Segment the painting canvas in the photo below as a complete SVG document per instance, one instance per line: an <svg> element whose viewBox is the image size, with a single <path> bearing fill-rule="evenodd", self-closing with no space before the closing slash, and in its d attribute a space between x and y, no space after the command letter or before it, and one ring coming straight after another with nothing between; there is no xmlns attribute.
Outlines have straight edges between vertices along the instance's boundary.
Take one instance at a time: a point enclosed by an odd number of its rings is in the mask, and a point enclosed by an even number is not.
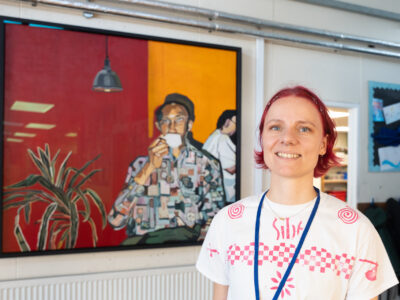
<svg viewBox="0 0 400 300"><path fill-rule="evenodd" d="M16 19L1 18L1 78L3 121L2 157L1 256L12 256L191 245L202 243L213 216L222 208L240 197L240 75L241 53L239 48L104 31ZM113 80L118 86L109 87Z"/></svg>
<svg viewBox="0 0 400 300"><path fill-rule="evenodd" d="M400 85L387 83L375 82L371 81L369 84L369 171L376 172L400 172Z"/></svg>

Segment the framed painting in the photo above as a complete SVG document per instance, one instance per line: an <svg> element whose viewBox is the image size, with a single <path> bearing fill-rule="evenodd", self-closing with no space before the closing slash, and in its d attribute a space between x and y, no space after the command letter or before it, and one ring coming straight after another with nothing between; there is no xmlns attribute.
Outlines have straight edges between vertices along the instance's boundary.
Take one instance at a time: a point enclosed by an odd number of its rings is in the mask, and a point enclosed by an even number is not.
<svg viewBox="0 0 400 300"><path fill-rule="evenodd" d="M400 85L370 81L369 86L369 171L375 172L399 172L400 170L400 109Z"/></svg>
<svg viewBox="0 0 400 300"><path fill-rule="evenodd" d="M240 198L240 136L241 48L139 35L0 17L0 49L2 128L1 150L2 154L1 257L15 256L179 246L201 244L213 217L221 208Z"/></svg>

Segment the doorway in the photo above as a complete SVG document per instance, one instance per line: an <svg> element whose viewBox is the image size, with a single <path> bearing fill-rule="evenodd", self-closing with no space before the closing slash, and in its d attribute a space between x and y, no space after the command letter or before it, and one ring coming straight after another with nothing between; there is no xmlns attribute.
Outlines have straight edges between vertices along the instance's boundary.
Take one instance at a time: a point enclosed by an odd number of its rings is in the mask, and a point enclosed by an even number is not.
<svg viewBox="0 0 400 300"><path fill-rule="evenodd" d="M338 137L334 147L335 153L342 159L341 166L332 168L321 178L315 179L314 184L320 187L321 190L347 202L350 207L357 208L358 189L357 191L358 179L358 162L359 128L359 105L351 103L343 103L327 102L326 104L330 112L331 116L335 122L338 134Z"/></svg>

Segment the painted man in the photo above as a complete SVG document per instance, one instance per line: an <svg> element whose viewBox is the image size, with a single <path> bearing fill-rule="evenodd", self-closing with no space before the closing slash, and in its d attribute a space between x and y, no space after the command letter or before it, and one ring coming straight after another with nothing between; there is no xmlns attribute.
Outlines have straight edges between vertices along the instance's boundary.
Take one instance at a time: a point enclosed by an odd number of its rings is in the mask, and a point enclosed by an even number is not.
<svg viewBox="0 0 400 300"><path fill-rule="evenodd" d="M129 166L126 181L109 214L108 219L111 226L116 230L126 227L128 236L142 236L146 238L135 239L134 243L160 243L168 241L187 240L197 240L204 225L209 222L219 209L225 205L225 194L223 186L221 168L219 162L211 156L192 145L188 137L195 119L193 103L187 96L175 93L167 95L163 104L155 110L156 120L155 124L161 133L148 147L148 156L139 157Z"/></svg>

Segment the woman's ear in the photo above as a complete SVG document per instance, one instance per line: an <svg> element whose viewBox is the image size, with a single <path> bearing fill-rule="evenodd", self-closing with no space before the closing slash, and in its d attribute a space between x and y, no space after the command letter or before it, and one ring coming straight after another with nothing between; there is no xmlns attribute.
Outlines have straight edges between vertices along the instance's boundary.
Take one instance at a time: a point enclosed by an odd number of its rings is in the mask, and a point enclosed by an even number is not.
<svg viewBox="0 0 400 300"><path fill-rule="evenodd" d="M327 148L327 143L328 135L325 135L322 140L321 143L321 145L319 155L323 156L324 155L326 154Z"/></svg>

